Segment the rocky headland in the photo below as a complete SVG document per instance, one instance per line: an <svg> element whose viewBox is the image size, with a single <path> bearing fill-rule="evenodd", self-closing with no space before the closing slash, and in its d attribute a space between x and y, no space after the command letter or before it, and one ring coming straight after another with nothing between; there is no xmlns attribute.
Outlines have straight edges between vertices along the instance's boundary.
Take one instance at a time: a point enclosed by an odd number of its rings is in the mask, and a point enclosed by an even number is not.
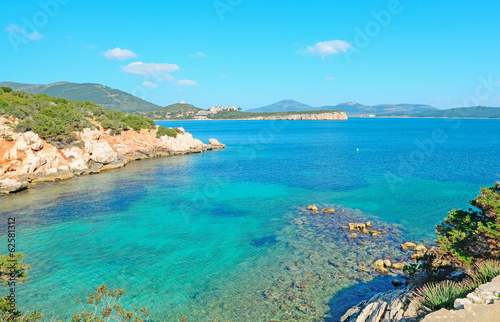
<svg viewBox="0 0 500 322"><path fill-rule="evenodd" d="M244 120L348 120L346 113L342 111L337 112L332 112L309 114L307 113L301 114L281 115L263 116L248 118Z"/></svg>
<svg viewBox="0 0 500 322"><path fill-rule="evenodd" d="M215 139L209 139L209 144L205 144L180 128L176 129L176 137L165 135L157 137L158 127L154 129L142 129L138 132L133 130L127 130L117 134L105 129L98 123L94 121L95 129L85 128L81 131L72 132L77 139L71 144L63 148L58 148L31 131L20 133L13 130L18 123L18 119L0 117L0 193L13 193L30 187L40 182L49 182L71 178L76 175L93 174L106 170L122 167L131 161L155 157L204 152L210 150L226 148Z"/></svg>

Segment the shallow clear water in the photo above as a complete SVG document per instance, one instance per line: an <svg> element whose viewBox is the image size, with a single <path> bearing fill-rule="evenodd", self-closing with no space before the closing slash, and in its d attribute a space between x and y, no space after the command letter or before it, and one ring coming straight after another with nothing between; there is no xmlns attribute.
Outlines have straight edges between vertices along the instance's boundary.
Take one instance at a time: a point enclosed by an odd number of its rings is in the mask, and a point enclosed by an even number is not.
<svg viewBox="0 0 500 322"><path fill-rule="evenodd" d="M2 218L14 215L17 219L19 249L28 255L27 260L33 269L27 282L18 287L18 298L22 309L45 309L46 314L66 318L80 307L76 302L101 284L128 289L122 304L129 307L146 305L153 313L153 321L178 321L182 313L193 321L209 321L213 318L237 321L264 321L274 318L301 318L307 320L336 320L349 305L390 284L387 279L377 275L360 273L355 269L386 253L395 258L402 255L393 246L403 239L433 243L435 225L454 207L468 207L467 201L476 197L480 186L490 185L500 177L500 120L390 119L351 119L347 122L269 121L159 122L167 126L181 126L206 143L212 136L227 144L227 149L199 154L146 160L128 164L126 168L48 185L0 199ZM377 245L353 244L337 229L349 216L369 218L391 232ZM339 215L318 220L299 209L310 204L332 205L336 208L346 207L345 218ZM313 306L317 311L305 313L297 311L297 304ZM328 259L344 261L340 268L329 265ZM297 280L308 284L305 288L298 287ZM321 315L330 309L330 318ZM0 240L5 245L5 231Z"/></svg>

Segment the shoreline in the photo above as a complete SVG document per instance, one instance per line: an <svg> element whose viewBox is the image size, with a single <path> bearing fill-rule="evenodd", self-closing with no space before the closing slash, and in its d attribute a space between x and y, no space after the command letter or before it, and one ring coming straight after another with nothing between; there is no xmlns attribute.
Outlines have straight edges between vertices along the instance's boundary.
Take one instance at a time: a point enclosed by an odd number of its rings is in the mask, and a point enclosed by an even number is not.
<svg viewBox="0 0 500 322"><path fill-rule="evenodd" d="M11 128L5 127L1 129L11 138L1 147L0 153L3 157L0 164L0 194L9 194L18 192L32 187L38 183L66 180L85 174L95 174L105 171L123 167L131 161L160 157L199 153L225 148L226 146L215 139L210 139L208 145L196 139L182 128L177 128L174 136L165 135L157 137L158 126L156 130L143 129L138 132L133 130L124 131L117 135L113 135L109 130L105 131L102 127L94 130L87 128L80 132L73 132L78 139L76 143L59 148L41 138L35 133L31 131L16 134Z"/></svg>

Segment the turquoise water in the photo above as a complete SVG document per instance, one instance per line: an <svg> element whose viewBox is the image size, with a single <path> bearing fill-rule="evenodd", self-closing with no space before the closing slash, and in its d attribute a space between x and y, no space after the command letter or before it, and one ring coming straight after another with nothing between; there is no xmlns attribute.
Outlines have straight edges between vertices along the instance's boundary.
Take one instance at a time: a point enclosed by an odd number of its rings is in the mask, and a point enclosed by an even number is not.
<svg viewBox="0 0 500 322"><path fill-rule="evenodd" d="M127 307L148 306L154 321L177 321L184 314L192 321L210 321L214 318L236 321L266 321L272 319L336 320L346 307L378 290L391 287L386 278L356 270L385 254L395 259L403 255L393 246L402 240L415 240L433 243L435 226L454 207L468 207L467 201L476 197L479 188L500 179L500 120L384 119L352 119L346 122L269 121L159 122L167 126L181 126L205 142L213 136L228 145L227 149L199 154L146 160L128 164L126 168L52 184L0 199L2 217L15 216L17 221L19 249L28 255L27 260L32 267L28 281L18 287L20 307L26 310L44 309L47 316L55 315L66 319L81 307L76 302L101 284L128 289L122 303ZM382 241L367 244L351 242L338 227L353 218L372 220L390 232ZM301 209L310 204L332 206L338 211L332 216L314 217ZM329 265L328 260L340 261L340 268ZM5 231L0 242L5 243Z"/></svg>

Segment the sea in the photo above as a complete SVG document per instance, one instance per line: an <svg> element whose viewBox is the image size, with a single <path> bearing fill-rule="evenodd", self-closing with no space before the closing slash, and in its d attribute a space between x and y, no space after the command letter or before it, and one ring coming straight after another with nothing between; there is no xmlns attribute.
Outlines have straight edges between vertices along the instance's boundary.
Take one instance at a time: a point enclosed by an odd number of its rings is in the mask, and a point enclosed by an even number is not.
<svg viewBox="0 0 500 322"><path fill-rule="evenodd" d="M452 209L467 209L481 188L500 180L500 120L446 119L351 118L347 121L159 121L159 125L183 128L205 143L212 137L227 145L226 149L131 162L124 168L43 185L17 194L0 197L0 211L3 222L0 243L7 254L7 219L16 219L16 249L27 256L22 260L31 266L28 281L15 285L16 300L21 311L42 311L47 319L57 318L70 322L72 314L89 308L84 299L101 285L127 289L119 303L127 309L148 307L150 321L179 321L184 316L189 321L338 321L348 308L378 292L395 289L391 282L402 277L399 271L384 276L372 269L373 262L379 258L408 262L410 253L401 250L399 244L407 241L435 245L435 228ZM350 232L342 227L349 223L370 221L374 229L384 233L376 237L368 236L349 237ZM317 214L306 208L314 204L320 209Z"/></svg>

